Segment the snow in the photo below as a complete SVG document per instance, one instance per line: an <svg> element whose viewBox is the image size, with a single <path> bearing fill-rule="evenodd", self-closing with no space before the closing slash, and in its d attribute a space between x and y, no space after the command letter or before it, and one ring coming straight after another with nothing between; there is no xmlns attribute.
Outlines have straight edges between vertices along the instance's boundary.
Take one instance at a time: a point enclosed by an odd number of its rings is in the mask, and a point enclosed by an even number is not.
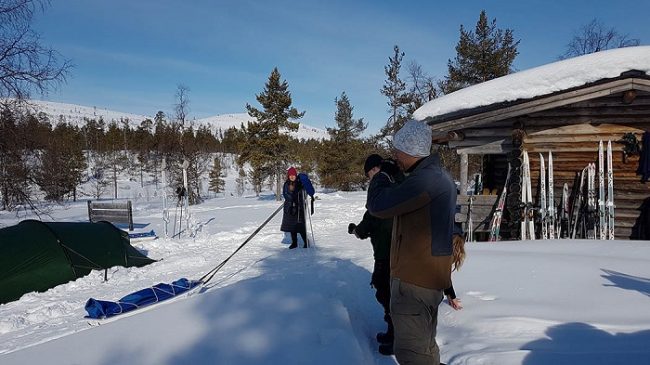
<svg viewBox="0 0 650 365"><path fill-rule="evenodd" d="M160 304L97 326L89 326L83 307L88 297L113 301L135 290L184 277L196 280L230 255L280 205L268 191L258 197L221 195L191 208L194 229L201 228L195 237L168 238L132 243L150 257L163 260L141 268L112 267L105 283L101 271L44 292L25 294L20 300L0 306L0 364L136 364L395 364L394 358L379 355L374 334L385 329L382 310L368 284L373 265L371 245L346 233L348 222L358 223L364 212L365 192L318 192L313 224L316 241L315 248L287 250L289 239L279 231L280 213L220 270L207 287L187 297ZM650 243L638 241L539 240L492 243L467 243L468 258L461 270L453 275L454 285L465 308L457 312L445 303L440 305L437 340L441 349L441 360L449 364L646 364L650 355ZM134 203L134 220L163 235L161 200L141 198ZM85 222L87 215L84 201L51 208L51 219ZM0 226L8 226L30 216L17 218L14 213L0 212Z"/></svg>
<svg viewBox="0 0 650 365"><path fill-rule="evenodd" d="M101 118L106 122L114 121L118 122L128 120L130 128L136 128L144 120L148 118L153 120L153 117L109 110L104 108L92 107L73 104L53 102L37 100L30 100L29 103L31 110L37 113L41 112L45 114L49 117L51 123L54 125L61 120L77 125L82 125L86 119L93 119L98 120Z"/></svg>
<svg viewBox="0 0 650 365"><path fill-rule="evenodd" d="M430 101L415 111L413 115L415 119L420 120L462 110L499 103L531 98L579 86L602 79L618 77L623 72L634 70L650 73L650 46L637 46L608 50L556 62L508 75L466 88L460 90Z"/></svg>
<svg viewBox="0 0 650 365"><path fill-rule="evenodd" d="M220 130L224 132L231 127L241 128L242 123L245 127L250 122L257 120L246 113L238 113L234 114L224 114L195 120L196 125L208 125L214 134ZM288 134L297 139L329 139L329 133L325 130L321 129L304 124L300 122L298 131L293 131Z"/></svg>

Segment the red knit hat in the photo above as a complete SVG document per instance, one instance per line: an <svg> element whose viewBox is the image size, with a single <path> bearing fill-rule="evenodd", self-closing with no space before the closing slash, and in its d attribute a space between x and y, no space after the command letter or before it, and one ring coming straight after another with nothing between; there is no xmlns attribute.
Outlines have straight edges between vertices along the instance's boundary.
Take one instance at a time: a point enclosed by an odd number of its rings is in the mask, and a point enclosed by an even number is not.
<svg viewBox="0 0 650 365"><path fill-rule="evenodd" d="M297 176L297 171L294 167L290 167L287 171L287 179L290 176Z"/></svg>

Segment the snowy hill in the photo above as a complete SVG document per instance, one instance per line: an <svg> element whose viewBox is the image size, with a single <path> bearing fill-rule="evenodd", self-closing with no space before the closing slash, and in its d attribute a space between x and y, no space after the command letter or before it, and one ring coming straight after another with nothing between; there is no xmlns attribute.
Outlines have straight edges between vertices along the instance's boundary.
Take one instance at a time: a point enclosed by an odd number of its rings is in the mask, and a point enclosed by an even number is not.
<svg viewBox="0 0 650 365"><path fill-rule="evenodd" d="M213 132L217 132L220 128L224 132L229 128L234 127L239 128L242 124L245 126L250 122L256 120L245 113L238 113L236 114L225 114L194 120L195 125L208 125ZM298 139L329 139L329 134L325 130L300 123L298 131L289 133L291 136Z"/></svg>
<svg viewBox="0 0 650 365"><path fill-rule="evenodd" d="M72 124L80 125L84 123L84 119L97 119L102 118L105 122L116 121L118 122L127 120L131 128L136 128L141 122L147 118L153 120L153 116L140 115L110 110L102 108L63 103L35 100L30 100L31 110L35 112L43 112L48 116L52 124L56 124L58 121L63 120ZM192 120L191 122L196 128L202 125L206 125L215 133L220 129L224 131L233 126L239 128L242 124L246 125L255 119L245 113L238 113L234 114L226 114ZM299 130L295 132L290 132L291 136L297 139L329 139L328 131L300 123Z"/></svg>
<svg viewBox="0 0 650 365"><path fill-rule="evenodd" d="M29 103L32 111L45 113L49 118L51 123L55 124L61 120L64 120L69 123L79 125L83 124L84 119L98 119L102 118L105 122L125 120L129 120L129 125L133 128L138 126L144 120L148 118L153 120L153 117L109 110L104 108L92 107L63 103L34 100L30 100Z"/></svg>

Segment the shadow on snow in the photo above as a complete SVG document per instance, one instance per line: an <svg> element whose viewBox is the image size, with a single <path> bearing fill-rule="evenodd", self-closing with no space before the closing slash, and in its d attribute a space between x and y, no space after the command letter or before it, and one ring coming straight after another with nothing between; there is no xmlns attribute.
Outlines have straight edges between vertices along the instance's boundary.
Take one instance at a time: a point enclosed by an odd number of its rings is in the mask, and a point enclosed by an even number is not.
<svg viewBox="0 0 650 365"><path fill-rule="evenodd" d="M293 250L286 250L258 262L264 274L258 277L240 281L233 285L208 291L197 296L192 309L194 316L200 316L200 322L205 329L201 336L181 351L166 358L165 364L261 364L270 361L280 364L376 363L374 333L384 329L383 313L369 286L370 272L350 261L322 255L319 250L297 248ZM102 364L127 363L146 363L146 357L142 351L131 351L124 349L114 349Z"/></svg>
<svg viewBox="0 0 650 365"><path fill-rule="evenodd" d="M600 269L606 274L600 275L604 278L610 281L613 284L604 284L604 286L611 286L618 287L623 289L637 291L645 295L650 297L650 279L641 277L638 277L614 271L605 269Z"/></svg>
<svg viewBox="0 0 650 365"><path fill-rule="evenodd" d="M585 323L574 322L557 325L549 328L546 332L548 338L536 340L525 344L521 349L530 351L523 361L523 365L546 365L550 364L557 365L594 364L638 364L639 359L647 356L650 339L650 330L646 330L632 333L620 333L612 334Z"/></svg>

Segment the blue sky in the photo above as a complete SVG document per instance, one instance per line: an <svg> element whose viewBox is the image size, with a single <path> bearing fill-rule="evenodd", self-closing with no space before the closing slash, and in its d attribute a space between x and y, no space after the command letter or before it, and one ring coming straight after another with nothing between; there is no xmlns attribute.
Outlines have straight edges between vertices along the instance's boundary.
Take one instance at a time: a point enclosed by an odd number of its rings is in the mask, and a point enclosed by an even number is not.
<svg viewBox="0 0 650 365"><path fill-rule="evenodd" d="M322 128L334 126L335 98L345 91L354 107L354 116L368 122L368 132L373 133L383 126L388 116L386 99L379 91L385 80L384 68L395 44L405 52L404 62L417 61L428 74L442 79L446 73L447 60L454 57L460 24L473 30L481 10L485 9L490 19L496 18L498 28L513 28L516 39L520 39L519 54L514 64L516 69L523 70L557 60L576 30L594 18L650 45L650 2L640 1L436 1L362 1L346 0L314 1L310 0L290 1L128 0L67 0L52 2L52 6L37 17L34 26L41 35L43 43L56 49L75 66L67 83L42 99L84 105L153 116L158 110L171 112L177 85L182 83L190 88L190 117L200 118L220 114L245 112L246 102L259 108L254 95L261 92L272 69L276 66L289 85L295 107L307 113L301 122Z"/></svg>

